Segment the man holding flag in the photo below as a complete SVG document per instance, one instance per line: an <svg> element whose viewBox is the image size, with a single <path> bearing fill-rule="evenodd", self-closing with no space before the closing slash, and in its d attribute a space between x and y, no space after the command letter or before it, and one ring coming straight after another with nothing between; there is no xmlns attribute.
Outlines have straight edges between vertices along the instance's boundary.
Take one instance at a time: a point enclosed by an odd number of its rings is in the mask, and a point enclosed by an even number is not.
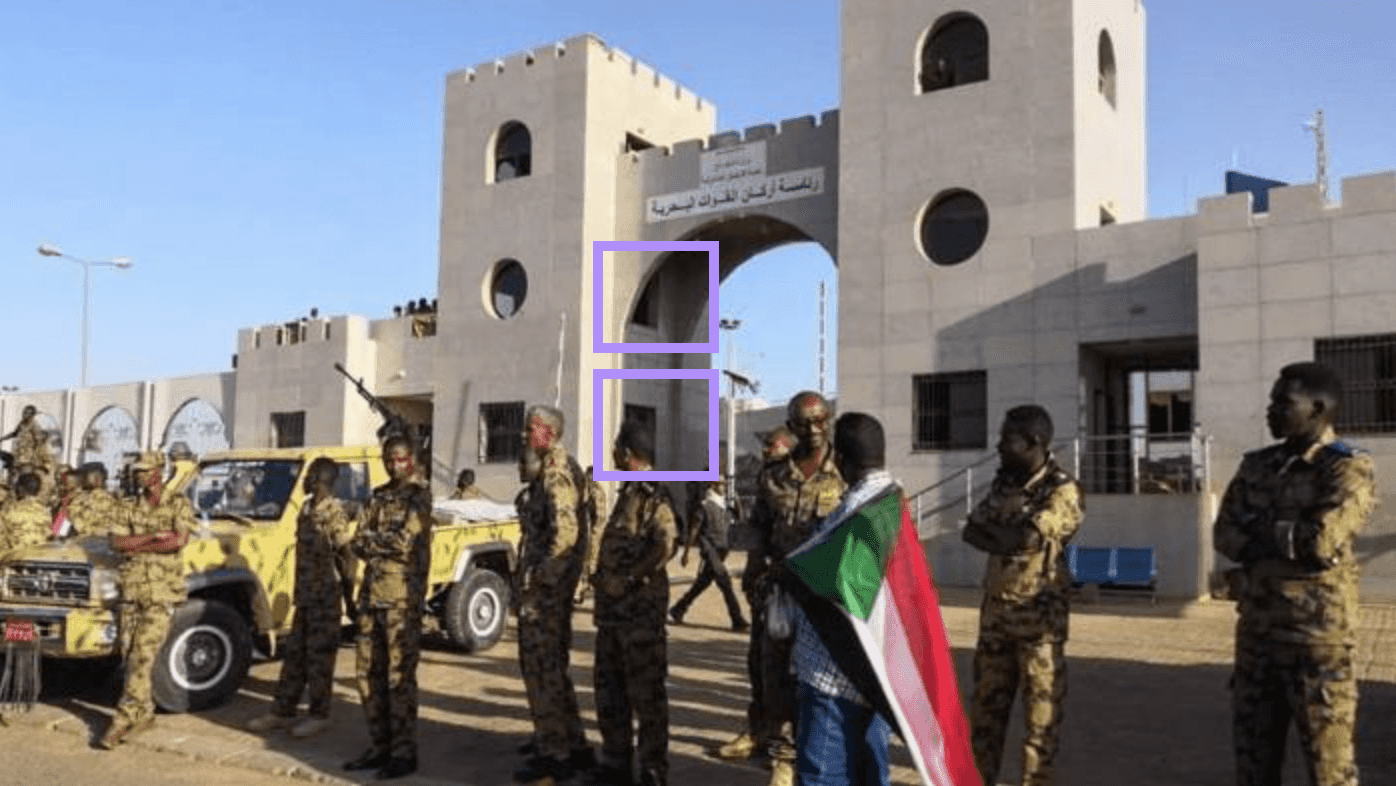
<svg viewBox="0 0 1396 786"><path fill-rule="evenodd" d="M811 538L788 555L778 570L788 572L783 583L798 600L792 664L798 680L797 783L801 786L886 786L889 782L887 738L894 726L905 741L927 786L981 786L973 759L968 731L939 604L914 521L901 488L885 469L885 436L879 421L865 413L847 413L838 419L833 439L839 471L851 486L837 508L817 526Z"/></svg>

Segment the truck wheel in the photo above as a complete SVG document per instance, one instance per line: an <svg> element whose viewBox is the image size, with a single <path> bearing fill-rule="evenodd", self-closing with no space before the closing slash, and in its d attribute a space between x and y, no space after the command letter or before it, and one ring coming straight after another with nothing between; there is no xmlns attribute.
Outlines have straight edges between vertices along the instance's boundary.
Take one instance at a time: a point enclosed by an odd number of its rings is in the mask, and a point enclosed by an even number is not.
<svg viewBox="0 0 1396 786"><path fill-rule="evenodd" d="M161 709L173 713L203 710L219 705L236 692L247 673L251 657L251 641L247 623L238 613L226 604L211 600L192 600L177 608L172 618L169 632L154 669L152 680L154 700Z"/></svg>
<svg viewBox="0 0 1396 786"><path fill-rule="evenodd" d="M470 652L485 650L495 644L502 636L508 612L509 589L505 579L489 569L473 568L450 591L443 616L446 627L453 641Z"/></svg>

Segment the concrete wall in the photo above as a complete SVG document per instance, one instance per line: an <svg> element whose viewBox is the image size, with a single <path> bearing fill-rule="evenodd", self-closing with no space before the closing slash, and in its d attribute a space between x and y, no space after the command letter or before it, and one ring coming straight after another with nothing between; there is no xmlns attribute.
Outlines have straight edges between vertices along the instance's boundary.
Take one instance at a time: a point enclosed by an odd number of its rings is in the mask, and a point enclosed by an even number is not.
<svg viewBox="0 0 1396 786"><path fill-rule="evenodd" d="M1343 179L1341 204L1322 204L1316 185L1302 185L1271 190L1268 214L1251 214L1249 193L1202 200L1197 218L1200 370L1197 380L1197 416L1204 430L1213 435L1214 491L1223 491L1245 451L1260 447L1272 441L1264 425L1264 411L1271 385L1284 364L1313 360L1315 339L1396 332L1396 172ZM1375 454L1382 504L1358 544L1364 567L1364 593L1396 596L1396 439L1355 434L1344 438Z"/></svg>
<svg viewBox="0 0 1396 786"><path fill-rule="evenodd" d="M1147 219L1146 73L1146 15L1143 3L1136 0L1109 2L1078 0L1072 4L1075 31L1073 47L1075 63L1073 85L1075 96L1076 227L1088 227L1100 224L1100 208L1105 207L1121 224ZM1099 89L1099 44L1101 31L1107 32L1113 47L1116 69L1115 102L1113 107ZM1118 163L1113 166L1103 164L1110 161Z"/></svg>
<svg viewBox="0 0 1396 786"><path fill-rule="evenodd" d="M0 433L9 433L19 422L23 408L32 404L42 413L54 417L62 436L62 452L56 457L60 463L76 464L81 458L83 436L98 416L111 407L117 407L130 415L136 426L137 447L141 450L156 450L165 446L165 435L171 421L183 405L194 399L203 400L222 414L227 434L232 434L231 425L236 414L234 398L235 372L224 372L65 390L28 391L0 396Z"/></svg>

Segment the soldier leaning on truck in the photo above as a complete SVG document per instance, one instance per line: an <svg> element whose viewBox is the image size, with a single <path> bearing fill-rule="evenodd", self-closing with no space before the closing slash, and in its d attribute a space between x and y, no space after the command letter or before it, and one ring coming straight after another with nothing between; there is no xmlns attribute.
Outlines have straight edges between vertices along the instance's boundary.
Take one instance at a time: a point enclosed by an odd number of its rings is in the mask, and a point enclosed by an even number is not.
<svg viewBox="0 0 1396 786"><path fill-rule="evenodd" d="M329 457L319 457L308 468L304 484L307 496L297 517L294 589L295 610L292 631L287 643L272 711L249 722L248 729L261 732L288 726L294 718L302 693L308 691L308 717L291 727L291 736L303 738L317 734L328 725L335 657L339 642L340 598L341 587L336 568L336 557L348 544L352 535L352 522L341 501L333 496L333 486L341 467Z"/></svg>
<svg viewBox="0 0 1396 786"><path fill-rule="evenodd" d="M396 433L383 442L383 461L391 481L375 490L349 548L366 563L357 603L357 628L356 675L360 696L368 721L372 745L365 753L344 765L347 770L377 769L377 779L397 778L416 771L417 671L430 552L432 513L432 496L418 472L412 440Z"/></svg>
<svg viewBox="0 0 1396 786"><path fill-rule="evenodd" d="M188 497L177 494L162 496L163 457L159 453L145 454L131 468L141 496L130 503L112 508L118 518L113 527L112 548L127 555L122 567L123 601L120 620L125 647L125 688L110 726L97 745L110 751L133 733L152 727L155 721L151 674L169 627L175 606L185 599L186 589L180 552L196 525Z"/></svg>

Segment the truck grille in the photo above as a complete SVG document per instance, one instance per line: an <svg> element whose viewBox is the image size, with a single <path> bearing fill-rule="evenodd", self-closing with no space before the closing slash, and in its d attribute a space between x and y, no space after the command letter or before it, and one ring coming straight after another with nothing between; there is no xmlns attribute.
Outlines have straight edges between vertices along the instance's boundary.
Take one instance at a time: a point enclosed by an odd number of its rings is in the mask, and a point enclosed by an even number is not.
<svg viewBox="0 0 1396 786"><path fill-rule="evenodd" d="M3 600L17 602L48 602L66 604L82 604L90 598L91 565L66 563L22 562L6 566L3 570Z"/></svg>

